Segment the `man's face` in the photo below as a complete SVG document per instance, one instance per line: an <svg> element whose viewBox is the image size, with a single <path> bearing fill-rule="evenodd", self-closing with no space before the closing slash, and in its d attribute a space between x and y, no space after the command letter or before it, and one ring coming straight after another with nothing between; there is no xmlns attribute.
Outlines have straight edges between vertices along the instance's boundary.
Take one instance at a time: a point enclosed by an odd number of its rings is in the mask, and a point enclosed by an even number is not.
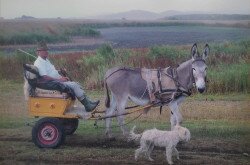
<svg viewBox="0 0 250 165"><path fill-rule="evenodd" d="M44 59L46 59L48 56L48 51L46 50L37 50L37 55Z"/></svg>

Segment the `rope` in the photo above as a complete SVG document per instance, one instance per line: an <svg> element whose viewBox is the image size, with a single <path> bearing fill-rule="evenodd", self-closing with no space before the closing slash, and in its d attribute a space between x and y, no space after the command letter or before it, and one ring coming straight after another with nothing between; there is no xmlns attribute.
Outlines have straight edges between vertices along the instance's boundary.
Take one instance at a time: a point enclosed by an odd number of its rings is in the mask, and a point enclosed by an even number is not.
<svg viewBox="0 0 250 165"><path fill-rule="evenodd" d="M120 116L126 115L137 112L143 110L147 108L149 108L155 105L156 103L155 104L151 104L138 109L136 109L132 111L121 114L115 115L106 116L102 117L101 116L97 117L94 117L94 116L88 119L92 120L95 120L94 127L98 128L97 122L100 120L103 120L108 118L112 118ZM143 113L140 113L138 116L126 123L122 125L110 127L113 128L114 128L126 125L130 123L140 117ZM100 128L104 128L106 127L102 127Z"/></svg>
<svg viewBox="0 0 250 165"><path fill-rule="evenodd" d="M145 94L147 90L147 85L143 93L139 99L142 99Z"/></svg>
<svg viewBox="0 0 250 165"><path fill-rule="evenodd" d="M121 113L123 114L114 115L99 117L97 117L93 116L88 119L92 120L103 120L103 119L116 117L126 115L137 112L138 111L145 110L143 109L149 108L157 104L158 103L153 103L155 104L150 104L146 106L139 108L129 112ZM91 114L94 115L94 114L95 113Z"/></svg>
<svg viewBox="0 0 250 165"><path fill-rule="evenodd" d="M140 113L140 114L126 123L125 124L112 126L109 128L116 128L127 125L139 118L143 113ZM94 124L94 126L97 130L97 128L102 128L103 129L107 127L99 127L97 124L98 120L96 120Z"/></svg>

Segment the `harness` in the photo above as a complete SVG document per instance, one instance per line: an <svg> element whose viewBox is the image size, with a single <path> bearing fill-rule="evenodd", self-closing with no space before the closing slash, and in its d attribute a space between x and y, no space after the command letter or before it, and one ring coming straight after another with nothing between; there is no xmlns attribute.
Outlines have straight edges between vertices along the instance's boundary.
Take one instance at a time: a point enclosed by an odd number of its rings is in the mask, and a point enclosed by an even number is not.
<svg viewBox="0 0 250 165"><path fill-rule="evenodd" d="M191 94L191 90L188 90L180 84L178 80L178 76L177 72L175 68L169 68L170 72L170 74L166 74L164 73L165 75L169 77L174 81L176 88L177 89L163 89L162 87L161 76L162 76L161 72L161 68L160 67L157 71L157 75L158 81L160 88L161 89L154 94L157 96L158 96L165 93L176 93L175 97L173 98L176 98L184 94L185 95L190 96Z"/></svg>
<svg viewBox="0 0 250 165"><path fill-rule="evenodd" d="M164 71L163 73L161 68L158 68L157 71L158 85L159 83L160 90L155 92L154 94L157 99L159 100L160 106L160 114L162 110L162 106L167 104L171 102L172 100L177 99L182 96L189 96L192 94L191 89L188 89L181 84L178 79L177 69L175 68L169 68L169 72L166 74ZM163 89L162 84L162 74L163 74L169 77L174 81L176 89L169 89L167 88ZM195 80L193 74L192 68L191 67L190 74L190 82L195 83ZM167 99L165 99L161 96L163 96L170 93L172 93L172 97ZM201 61L205 63L205 60L201 58L198 58L193 61L192 60L192 64L198 61ZM205 80L206 82L206 78L205 76Z"/></svg>

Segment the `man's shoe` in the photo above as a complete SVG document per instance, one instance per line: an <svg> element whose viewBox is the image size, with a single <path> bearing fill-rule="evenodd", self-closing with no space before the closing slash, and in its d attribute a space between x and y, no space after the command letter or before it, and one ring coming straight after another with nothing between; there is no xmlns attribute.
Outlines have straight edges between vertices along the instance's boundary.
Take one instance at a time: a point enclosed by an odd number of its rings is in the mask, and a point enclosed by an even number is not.
<svg viewBox="0 0 250 165"><path fill-rule="evenodd" d="M93 111L97 106L98 105L100 101L99 100L95 102L91 102L91 101L87 99L89 98L84 98L84 99L80 101L84 106L86 111L89 112Z"/></svg>
<svg viewBox="0 0 250 165"><path fill-rule="evenodd" d="M91 104L97 104L97 106L100 102L100 100L95 101L93 102L90 100L89 100Z"/></svg>

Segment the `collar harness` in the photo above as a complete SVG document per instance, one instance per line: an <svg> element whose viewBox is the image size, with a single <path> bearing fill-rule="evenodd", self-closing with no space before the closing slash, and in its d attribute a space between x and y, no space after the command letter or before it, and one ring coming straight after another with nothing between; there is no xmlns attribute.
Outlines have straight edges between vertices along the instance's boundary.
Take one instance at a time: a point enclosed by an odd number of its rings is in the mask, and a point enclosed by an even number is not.
<svg viewBox="0 0 250 165"><path fill-rule="evenodd" d="M177 99L182 96L189 96L192 94L191 89L187 89L189 88L184 86L179 82L179 78L177 72L177 68L170 68L169 67L168 72L163 72L161 68L158 68L157 71L158 85L159 83L160 90L154 93L155 97L159 100L160 107L160 111L161 113L162 106L167 104L171 102L172 100ZM176 88L174 89L163 89L161 80L162 74L163 74L169 77L174 81ZM195 80L193 74L192 68L191 67L190 74L190 82L195 83ZM198 61L201 61L205 63L205 60L201 58L200 58L193 60L192 64ZM172 97L166 99L162 97L167 94L172 94Z"/></svg>

